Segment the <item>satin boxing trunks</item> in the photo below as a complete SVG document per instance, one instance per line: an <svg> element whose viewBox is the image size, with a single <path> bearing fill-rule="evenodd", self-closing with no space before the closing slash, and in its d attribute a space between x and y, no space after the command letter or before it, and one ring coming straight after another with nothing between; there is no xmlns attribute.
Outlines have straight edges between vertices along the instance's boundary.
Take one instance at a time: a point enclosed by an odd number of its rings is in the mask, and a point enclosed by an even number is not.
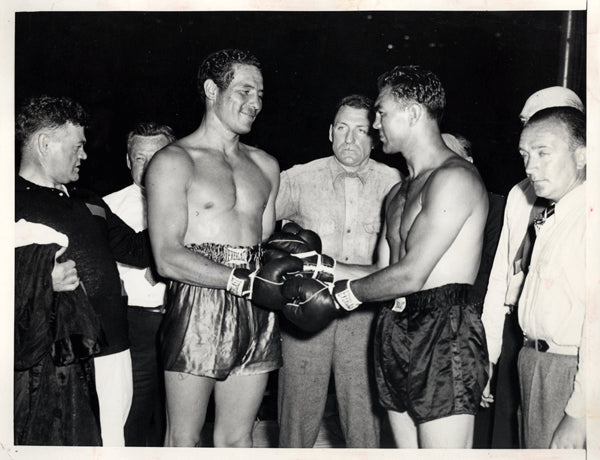
<svg viewBox="0 0 600 460"><path fill-rule="evenodd" d="M469 291L473 286L465 284L450 284L406 296L406 307L401 311L393 311L390 305L382 308L377 320L374 348L375 358L375 374L380 403L385 409L401 412L407 411L415 423L419 424L457 414L477 414L482 392L488 380L488 357L484 331L476 303L468 301Z"/></svg>
<svg viewBox="0 0 600 460"><path fill-rule="evenodd" d="M280 335L276 313L256 306L246 299L232 295L225 290L199 287L171 280L167 291L166 310L160 332L161 353L165 370L186 373L223 380L230 375L247 375L269 372L282 366ZM253 269L258 265L260 257L260 246L248 247L236 247L211 243L205 243L200 245L188 245L186 248L227 266Z"/></svg>

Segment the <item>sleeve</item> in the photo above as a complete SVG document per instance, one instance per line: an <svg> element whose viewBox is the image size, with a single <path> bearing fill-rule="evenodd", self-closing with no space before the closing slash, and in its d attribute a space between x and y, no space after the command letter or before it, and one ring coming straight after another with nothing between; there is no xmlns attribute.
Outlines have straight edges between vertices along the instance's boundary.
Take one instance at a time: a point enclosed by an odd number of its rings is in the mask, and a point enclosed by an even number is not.
<svg viewBox="0 0 600 460"><path fill-rule="evenodd" d="M286 170L280 173L280 182L279 189L276 201L276 220L289 219L295 214L296 209L296 205L293 198L293 185L289 174Z"/></svg>
<svg viewBox="0 0 600 460"><path fill-rule="evenodd" d="M508 209L508 203L504 215L503 224L493 262L490 272L489 280L483 306L482 320L485 331L489 357L490 362L495 364L499 357L501 350L503 329L507 310L504 303L507 287L507 274L509 269L508 262L509 242Z"/></svg>
<svg viewBox="0 0 600 460"><path fill-rule="evenodd" d="M108 229L108 234L109 244L114 257L119 262L141 268L147 267L151 265L152 259L150 242L147 229L137 233L130 227L119 217L111 211L110 207L103 201L106 212L106 218Z"/></svg>

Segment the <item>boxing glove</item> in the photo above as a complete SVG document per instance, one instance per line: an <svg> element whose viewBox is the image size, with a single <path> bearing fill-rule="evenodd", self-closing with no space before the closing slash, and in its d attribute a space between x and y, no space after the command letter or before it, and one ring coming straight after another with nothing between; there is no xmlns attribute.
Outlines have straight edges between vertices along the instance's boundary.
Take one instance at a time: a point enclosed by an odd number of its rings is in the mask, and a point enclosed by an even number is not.
<svg viewBox="0 0 600 460"><path fill-rule="evenodd" d="M249 270L241 268L234 268L231 272L227 286L227 290L236 295L246 297L254 303L264 308L272 310L279 310L286 303L286 299L282 296L281 291L285 275L298 272L302 269L303 263L298 259L287 255L275 259L253 272Z"/></svg>
<svg viewBox="0 0 600 460"><path fill-rule="evenodd" d="M297 224L290 222L283 227L281 232L277 232L271 236L265 245L265 259L275 251L284 251L302 260L304 265L301 275L307 277L315 278L328 283L333 282L336 261L329 256L321 254L321 240L317 233L310 230L305 230Z"/></svg>
<svg viewBox="0 0 600 460"><path fill-rule="evenodd" d="M313 278L294 277L285 281L283 286L282 293L285 298L289 300L282 308L283 315L291 322L303 330L310 332L317 332L321 330L331 323L331 321L342 314L343 310L338 309L336 304L329 290L331 285Z"/></svg>

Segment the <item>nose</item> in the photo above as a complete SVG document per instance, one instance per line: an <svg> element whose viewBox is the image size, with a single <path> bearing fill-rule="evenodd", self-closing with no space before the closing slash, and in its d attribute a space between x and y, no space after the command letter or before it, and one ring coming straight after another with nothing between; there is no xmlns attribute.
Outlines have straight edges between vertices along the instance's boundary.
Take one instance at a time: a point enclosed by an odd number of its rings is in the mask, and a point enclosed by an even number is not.
<svg viewBox="0 0 600 460"><path fill-rule="evenodd" d="M249 103L257 112L261 110L262 106L262 99L257 95L259 94L253 94L251 98L249 99Z"/></svg>
<svg viewBox="0 0 600 460"><path fill-rule="evenodd" d="M80 156L81 160L83 160L87 159L87 154L83 148L82 149L81 147L80 152L79 158Z"/></svg>
<svg viewBox="0 0 600 460"><path fill-rule="evenodd" d="M531 173L537 169L538 165L538 163L535 155L528 155L523 158L524 163L525 171L527 175L531 175Z"/></svg>
<svg viewBox="0 0 600 460"><path fill-rule="evenodd" d="M375 117L375 119L372 126L373 126L373 128L378 130L381 126L381 118L379 114L377 113Z"/></svg>
<svg viewBox="0 0 600 460"><path fill-rule="evenodd" d="M345 136L345 143L350 144L354 142L355 140L355 138L354 133L352 129L348 129Z"/></svg>

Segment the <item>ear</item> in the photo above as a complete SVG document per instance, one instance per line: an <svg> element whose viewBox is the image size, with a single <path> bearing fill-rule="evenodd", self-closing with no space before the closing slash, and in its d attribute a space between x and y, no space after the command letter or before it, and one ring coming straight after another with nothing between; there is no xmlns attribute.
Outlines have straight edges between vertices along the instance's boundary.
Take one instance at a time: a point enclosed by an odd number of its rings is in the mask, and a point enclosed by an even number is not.
<svg viewBox="0 0 600 460"><path fill-rule="evenodd" d="M330 142L333 142L332 134L333 126L334 125L330 124L329 129L329 138Z"/></svg>
<svg viewBox="0 0 600 460"><path fill-rule="evenodd" d="M203 85L206 97L206 99L213 101L216 99L216 96L219 89L215 82L211 79L206 79Z"/></svg>
<svg viewBox="0 0 600 460"><path fill-rule="evenodd" d="M409 105L407 109L409 118L409 122L410 126L413 126L419 121L423 114L423 107L419 104L414 103Z"/></svg>
<svg viewBox="0 0 600 460"><path fill-rule="evenodd" d="M126 160L127 166L131 171L131 166L132 168L130 157L128 152L126 155Z"/></svg>
<svg viewBox="0 0 600 460"><path fill-rule="evenodd" d="M581 169L585 168L586 164L586 147L584 146L579 146L575 151L575 157L577 169Z"/></svg>
<svg viewBox="0 0 600 460"><path fill-rule="evenodd" d="M45 132L42 131L37 133L34 138L34 144L37 148L38 152L43 156L46 156L49 150L49 145L51 140L49 135Z"/></svg>

